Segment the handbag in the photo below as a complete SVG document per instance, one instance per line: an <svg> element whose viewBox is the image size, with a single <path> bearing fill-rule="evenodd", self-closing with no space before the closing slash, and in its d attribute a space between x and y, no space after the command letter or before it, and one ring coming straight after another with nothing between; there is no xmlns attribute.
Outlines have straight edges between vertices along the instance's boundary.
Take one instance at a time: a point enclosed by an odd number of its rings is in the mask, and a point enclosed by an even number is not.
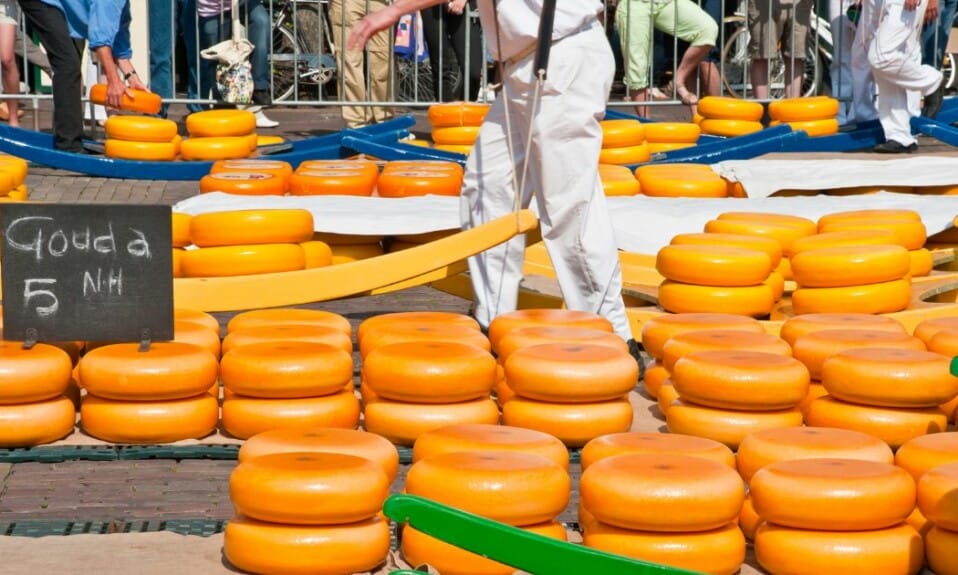
<svg viewBox="0 0 958 575"><path fill-rule="evenodd" d="M245 28L241 25L238 15L238 0L232 0L231 12L232 20L232 37L201 51L201 55L204 59L217 61L216 76L217 89L225 102L236 104L251 104L254 89L254 85L249 58L255 47L246 37Z"/></svg>

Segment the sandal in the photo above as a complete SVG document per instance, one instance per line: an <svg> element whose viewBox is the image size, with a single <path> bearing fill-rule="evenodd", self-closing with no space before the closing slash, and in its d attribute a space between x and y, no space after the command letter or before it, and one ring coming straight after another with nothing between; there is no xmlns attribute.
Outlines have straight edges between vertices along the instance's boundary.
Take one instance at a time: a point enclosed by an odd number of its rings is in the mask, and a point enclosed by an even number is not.
<svg viewBox="0 0 958 575"><path fill-rule="evenodd" d="M676 94L679 98L682 103L689 106L695 106L698 102L698 97L694 94L690 92L685 88L677 88Z"/></svg>

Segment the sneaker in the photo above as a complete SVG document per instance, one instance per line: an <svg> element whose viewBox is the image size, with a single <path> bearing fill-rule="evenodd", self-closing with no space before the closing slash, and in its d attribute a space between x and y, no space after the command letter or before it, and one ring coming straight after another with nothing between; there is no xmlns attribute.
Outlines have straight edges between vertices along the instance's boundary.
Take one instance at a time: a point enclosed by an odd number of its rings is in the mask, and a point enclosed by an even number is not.
<svg viewBox="0 0 958 575"><path fill-rule="evenodd" d="M922 116L931 119L935 118L940 110L943 100L945 83L943 78L936 89L932 93L925 96L921 112Z"/></svg>
<svg viewBox="0 0 958 575"><path fill-rule="evenodd" d="M644 378L646 368L645 361L641 353L638 342L634 339L629 339L627 343L630 355L636 360L639 369L638 372L638 382L641 382Z"/></svg>
<svg viewBox="0 0 958 575"><path fill-rule="evenodd" d="M889 140L874 146L873 151L877 153L890 154L909 154L917 151L918 147L916 143L913 143L906 146L894 140Z"/></svg>
<svg viewBox="0 0 958 575"><path fill-rule="evenodd" d="M256 128L273 128L279 126L279 122L273 120L267 117L263 111L261 109L255 113L256 121Z"/></svg>

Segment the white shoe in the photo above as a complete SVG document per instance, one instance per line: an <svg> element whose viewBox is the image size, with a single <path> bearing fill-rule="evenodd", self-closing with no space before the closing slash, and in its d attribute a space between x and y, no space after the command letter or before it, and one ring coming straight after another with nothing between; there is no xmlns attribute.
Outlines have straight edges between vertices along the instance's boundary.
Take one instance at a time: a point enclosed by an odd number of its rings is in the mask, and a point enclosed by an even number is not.
<svg viewBox="0 0 958 575"><path fill-rule="evenodd" d="M273 128L279 126L279 122L273 120L268 118L262 110L255 112L256 122L256 128Z"/></svg>

